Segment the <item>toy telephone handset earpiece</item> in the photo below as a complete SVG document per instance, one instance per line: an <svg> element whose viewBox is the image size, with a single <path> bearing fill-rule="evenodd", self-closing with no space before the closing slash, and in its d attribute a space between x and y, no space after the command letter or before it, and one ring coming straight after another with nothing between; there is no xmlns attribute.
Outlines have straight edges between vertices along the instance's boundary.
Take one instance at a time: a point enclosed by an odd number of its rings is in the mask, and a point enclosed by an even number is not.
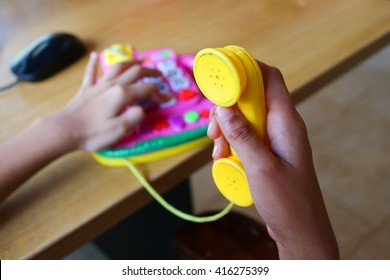
<svg viewBox="0 0 390 280"><path fill-rule="evenodd" d="M266 114L265 99L262 75L259 67L255 59L244 48L237 46L229 46L222 48L207 48L200 51L196 56L194 62L194 73L195 79L201 91L210 101L219 106L228 107L237 103L239 109L254 128L258 136L264 141L266 141ZM236 205L243 206L249 206L253 204L246 175L241 163L237 155L234 150L230 147L231 155L227 158L222 158L214 162L212 172L214 180L218 188L225 197Z"/></svg>

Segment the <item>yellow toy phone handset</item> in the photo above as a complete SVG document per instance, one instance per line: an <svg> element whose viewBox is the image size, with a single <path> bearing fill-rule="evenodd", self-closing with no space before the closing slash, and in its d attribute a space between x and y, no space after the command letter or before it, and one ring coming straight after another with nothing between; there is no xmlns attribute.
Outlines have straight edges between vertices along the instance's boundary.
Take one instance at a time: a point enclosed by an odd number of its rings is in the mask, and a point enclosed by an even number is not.
<svg viewBox="0 0 390 280"><path fill-rule="evenodd" d="M237 46L227 46L223 48L207 48L200 51L196 56L194 62L194 73L195 79L201 91L210 101L219 106L229 107L237 103L239 109L253 126L258 136L264 141L266 141L266 111L263 81L261 71L256 61L251 54L241 47ZM235 151L230 147L231 155L227 158L222 158L214 162L212 172L214 180L218 188L225 197L236 205L243 206L249 206L253 204L253 200L251 196L246 175L241 163Z"/></svg>

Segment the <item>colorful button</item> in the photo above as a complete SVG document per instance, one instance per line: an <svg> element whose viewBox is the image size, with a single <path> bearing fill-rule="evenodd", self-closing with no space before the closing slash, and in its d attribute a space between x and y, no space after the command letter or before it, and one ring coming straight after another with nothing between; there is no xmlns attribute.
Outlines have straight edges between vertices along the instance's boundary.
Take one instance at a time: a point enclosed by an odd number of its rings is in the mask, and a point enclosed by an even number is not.
<svg viewBox="0 0 390 280"><path fill-rule="evenodd" d="M146 83L154 83L158 84L158 83L162 82L163 78L162 80L162 77L146 77L142 80Z"/></svg>
<svg viewBox="0 0 390 280"><path fill-rule="evenodd" d="M168 122L164 119L160 119L155 122L153 126L155 130L162 130L168 128L169 126Z"/></svg>
<svg viewBox="0 0 390 280"><path fill-rule="evenodd" d="M172 79L170 80L170 84L173 90L175 91L179 91L183 89L188 88L190 86L190 82L187 78L183 77L182 78L178 78Z"/></svg>
<svg viewBox="0 0 390 280"><path fill-rule="evenodd" d="M162 57L167 58L171 57L171 52L168 50L166 50L161 53Z"/></svg>
<svg viewBox="0 0 390 280"><path fill-rule="evenodd" d="M209 118L210 111L206 109L202 109L200 114L202 118Z"/></svg>
<svg viewBox="0 0 390 280"><path fill-rule="evenodd" d="M198 94L194 91L190 89L184 89L179 92L179 99L182 100L182 101L191 99L197 95Z"/></svg>
<svg viewBox="0 0 390 280"><path fill-rule="evenodd" d="M178 79L183 77L183 71L179 68L176 68L168 70L165 74L167 76L168 80Z"/></svg>
<svg viewBox="0 0 390 280"><path fill-rule="evenodd" d="M189 111L185 113L184 118L185 122L189 123L193 123L197 121L198 120L200 116L198 112L194 111Z"/></svg>
<svg viewBox="0 0 390 280"><path fill-rule="evenodd" d="M166 75L168 72L173 70L177 68L177 65L175 61L171 60L165 60L157 63L157 68Z"/></svg>
<svg viewBox="0 0 390 280"><path fill-rule="evenodd" d="M176 104L177 103L177 99L173 96L172 95L171 99L163 103L161 103L160 102L159 107L163 109L166 108L170 107Z"/></svg>
<svg viewBox="0 0 390 280"><path fill-rule="evenodd" d="M173 116L169 118L168 121L171 127L176 130L180 130L184 128L185 127L185 123L182 117L180 116Z"/></svg>

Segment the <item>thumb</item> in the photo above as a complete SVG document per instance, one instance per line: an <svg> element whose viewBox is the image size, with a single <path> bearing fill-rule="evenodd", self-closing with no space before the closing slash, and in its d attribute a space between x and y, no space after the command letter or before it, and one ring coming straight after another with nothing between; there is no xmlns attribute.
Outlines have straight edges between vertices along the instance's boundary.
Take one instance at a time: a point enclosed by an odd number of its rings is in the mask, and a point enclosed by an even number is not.
<svg viewBox="0 0 390 280"><path fill-rule="evenodd" d="M237 154L246 171L248 167L255 165L262 165L267 163L273 155L262 141L260 140L251 124L247 121L236 105L231 107L217 107L215 112L218 123L224 137Z"/></svg>

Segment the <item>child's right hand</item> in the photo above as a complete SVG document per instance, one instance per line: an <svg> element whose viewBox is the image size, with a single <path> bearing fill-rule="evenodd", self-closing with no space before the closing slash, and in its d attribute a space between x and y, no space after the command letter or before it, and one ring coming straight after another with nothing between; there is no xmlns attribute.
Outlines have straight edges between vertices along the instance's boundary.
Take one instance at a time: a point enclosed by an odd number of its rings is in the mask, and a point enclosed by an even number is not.
<svg viewBox="0 0 390 280"><path fill-rule="evenodd" d="M236 106L228 108L214 107L211 113L208 135L214 140L214 146L213 159L229 156L228 142L237 153L246 172L255 206L267 225L268 231L277 244L280 258L296 259L323 258L338 258L338 247L327 214L314 168L311 150L304 122L293 105L281 74L277 69L259 63L263 75L267 107L267 130L270 146L268 147L258 138L252 127Z"/></svg>
<svg viewBox="0 0 390 280"><path fill-rule="evenodd" d="M140 79L146 77L162 75L159 71L154 69L145 68L140 65L141 61L135 60L114 65L111 70L101 77L97 83L98 54L92 53L90 57L81 88L78 93L65 108L50 118L53 121L60 125L66 132L65 134L68 139L69 150L83 149L92 152L106 147L114 143L131 131L144 117L143 109L139 106L135 105L128 107L131 104L144 99L150 99L159 102L167 101L170 97L159 93L155 84L147 83L136 83Z"/></svg>

